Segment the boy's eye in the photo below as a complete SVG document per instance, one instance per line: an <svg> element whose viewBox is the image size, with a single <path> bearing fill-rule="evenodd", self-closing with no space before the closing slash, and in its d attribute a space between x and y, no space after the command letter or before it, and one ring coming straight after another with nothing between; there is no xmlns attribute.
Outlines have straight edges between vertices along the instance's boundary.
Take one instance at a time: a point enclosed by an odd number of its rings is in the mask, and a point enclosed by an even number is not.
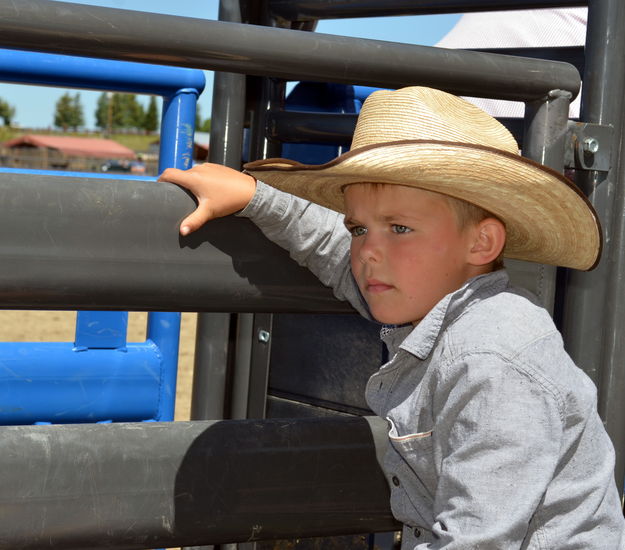
<svg viewBox="0 0 625 550"><path fill-rule="evenodd" d="M349 231L353 237L361 236L365 234L366 234L366 228L362 226L353 226L348 228Z"/></svg>
<svg viewBox="0 0 625 550"><path fill-rule="evenodd" d="M392 232L400 234L407 233L413 231L408 227L403 225L393 224L392 227Z"/></svg>

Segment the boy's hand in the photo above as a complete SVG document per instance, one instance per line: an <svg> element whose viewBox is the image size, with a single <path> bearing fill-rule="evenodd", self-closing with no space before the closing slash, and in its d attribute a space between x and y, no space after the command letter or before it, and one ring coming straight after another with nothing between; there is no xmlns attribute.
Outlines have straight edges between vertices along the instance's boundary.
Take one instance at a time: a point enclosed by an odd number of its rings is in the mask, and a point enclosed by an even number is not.
<svg viewBox="0 0 625 550"><path fill-rule="evenodd" d="M164 171L157 181L165 181L177 184L191 191L197 199L198 203L196 210L181 222L180 234L184 236L200 228L203 224L212 219L232 214L244 208L250 201L255 193L256 185L255 179L251 176L218 164L205 163L186 170L169 168Z"/></svg>

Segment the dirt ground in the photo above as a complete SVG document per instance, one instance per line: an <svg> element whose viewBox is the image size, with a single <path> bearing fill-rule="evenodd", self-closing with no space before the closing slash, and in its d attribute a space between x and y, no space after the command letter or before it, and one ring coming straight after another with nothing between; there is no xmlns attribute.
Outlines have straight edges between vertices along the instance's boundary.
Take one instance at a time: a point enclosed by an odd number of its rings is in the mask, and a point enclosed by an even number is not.
<svg viewBox="0 0 625 550"><path fill-rule="evenodd" d="M75 323L76 313L63 311L26 311L0 310L0 341L20 341L73 342L75 333ZM175 420L188 420L190 416L192 377L197 313L183 313L182 318L176 402ZM146 334L147 314L130 312L129 318L127 342L140 342L145 341Z"/></svg>

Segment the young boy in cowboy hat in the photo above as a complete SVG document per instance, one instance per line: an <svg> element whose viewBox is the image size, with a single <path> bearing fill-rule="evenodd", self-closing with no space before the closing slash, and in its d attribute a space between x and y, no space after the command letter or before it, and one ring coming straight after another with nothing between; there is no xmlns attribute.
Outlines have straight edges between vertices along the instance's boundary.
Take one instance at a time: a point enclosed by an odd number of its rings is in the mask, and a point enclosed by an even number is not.
<svg viewBox="0 0 625 550"><path fill-rule="evenodd" d="M374 92L365 103L357 124L351 151L322 166L308 166L282 159L252 162L243 174L217 165L201 165L188 171L166 170L161 179L188 187L198 198L198 209L181 223L181 234L188 234L209 219L237 212L252 219L270 239L287 248L295 260L309 268L342 299L348 299L360 313L384 324L380 333L392 359L370 378L365 395L372 411L389 421L389 446L384 466L390 484L392 513L404 524L402 549L613 549L625 547L625 527L613 475L614 451L596 410L596 391L591 381L572 363L547 312L535 304L526 292L512 288L500 263L500 255L587 270L598 262L602 237L594 211L580 192L564 176L519 156L516 141L496 120L466 101L437 90L415 87L400 90Z"/></svg>

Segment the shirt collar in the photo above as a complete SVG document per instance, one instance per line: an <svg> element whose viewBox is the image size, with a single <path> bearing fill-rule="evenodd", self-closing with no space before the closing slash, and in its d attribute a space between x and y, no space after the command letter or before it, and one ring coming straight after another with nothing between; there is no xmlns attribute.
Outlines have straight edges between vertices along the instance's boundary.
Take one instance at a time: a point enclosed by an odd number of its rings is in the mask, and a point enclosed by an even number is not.
<svg viewBox="0 0 625 550"><path fill-rule="evenodd" d="M505 268L497 271L475 277L469 280L458 290L445 296L421 321L417 326L412 329L399 347L404 350L414 355L421 360L425 360L431 352L440 333L447 326L461 313L476 303L501 292L509 286L509 278ZM381 332L383 339L391 338L394 331L407 327L396 327L384 326Z"/></svg>

